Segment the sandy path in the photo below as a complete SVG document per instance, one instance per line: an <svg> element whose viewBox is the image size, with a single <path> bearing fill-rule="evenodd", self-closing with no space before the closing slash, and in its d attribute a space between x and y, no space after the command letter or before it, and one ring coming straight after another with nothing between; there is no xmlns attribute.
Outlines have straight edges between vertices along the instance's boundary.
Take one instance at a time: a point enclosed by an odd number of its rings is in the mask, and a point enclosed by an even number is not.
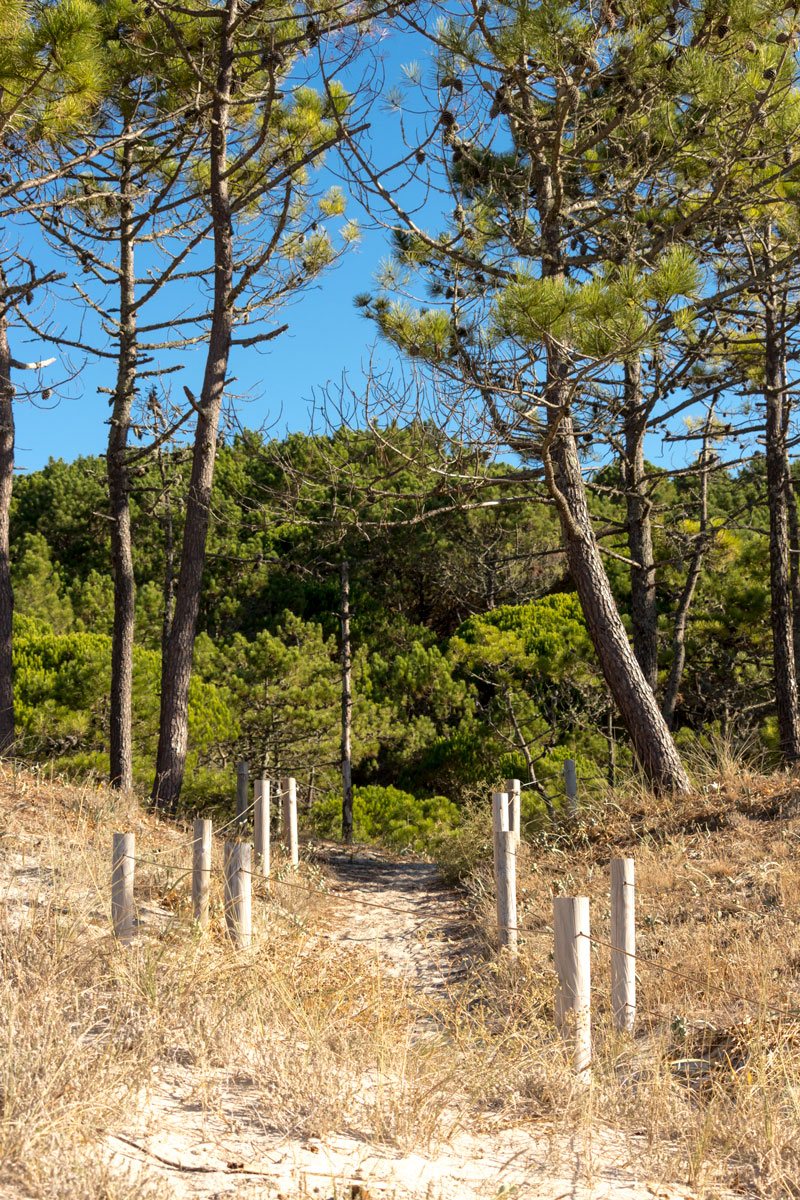
<svg viewBox="0 0 800 1200"><path fill-rule="evenodd" d="M190 1067L170 1066L156 1075L142 1100L136 1129L121 1129L106 1144L113 1163L133 1179L148 1177L173 1197L309 1200L486 1200L509 1195L521 1200L677 1200L694 1195L690 1190L639 1179L625 1138L587 1133L573 1143L555 1142L541 1126L456 1134L434 1154L408 1153L348 1136L300 1139L279 1135L268 1129L261 1091L250 1078L221 1072L199 1079ZM343 955L373 949L390 973L409 981L428 1001L459 977L475 948L463 934L469 928L459 897L443 887L435 867L425 863L393 860L366 851L354 856L330 851L323 856L332 874L330 922L319 936L339 943ZM418 1018L421 1036L427 1021Z"/></svg>
<svg viewBox="0 0 800 1200"><path fill-rule="evenodd" d="M355 855L331 852L323 856L334 877L333 896L341 898L341 918L324 936L338 942L345 948L359 946L374 950L381 958L388 974L406 979L424 993L435 993L464 974L468 965L470 949L469 921L459 894L445 888L434 864L410 860L397 861L372 852L362 851Z"/></svg>

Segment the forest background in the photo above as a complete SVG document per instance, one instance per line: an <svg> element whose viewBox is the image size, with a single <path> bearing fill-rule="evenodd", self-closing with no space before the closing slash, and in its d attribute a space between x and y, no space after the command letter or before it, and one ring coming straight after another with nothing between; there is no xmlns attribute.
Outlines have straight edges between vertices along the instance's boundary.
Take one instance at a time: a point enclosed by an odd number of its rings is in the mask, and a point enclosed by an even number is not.
<svg viewBox="0 0 800 1200"><path fill-rule="evenodd" d="M457 4L446 11L409 4L152 3L14 0L0 24L3 258L0 291L0 741L7 752L145 787L168 809L230 803L233 763L297 778L313 827L332 834L355 782L355 833L423 846L500 778L522 778L528 828L559 820L563 760L574 757L586 799L640 770L658 791L687 791L690 755L730 739L776 765L800 758L800 566L793 417L797 322L797 10L783 3ZM242 388L269 369L271 344L291 330L295 314L359 241L367 223L374 271L353 298L364 328L364 375L316 396L320 430L281 437L244 427ZM108 397L107 451L14 477L14 415L21 404L50 404L90 386Z"/></svg>

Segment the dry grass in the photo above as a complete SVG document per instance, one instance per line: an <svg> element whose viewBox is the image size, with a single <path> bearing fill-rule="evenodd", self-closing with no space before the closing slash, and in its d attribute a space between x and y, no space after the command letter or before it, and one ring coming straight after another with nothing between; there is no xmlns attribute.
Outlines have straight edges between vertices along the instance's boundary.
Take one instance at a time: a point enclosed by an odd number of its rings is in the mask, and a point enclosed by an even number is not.
<svg viewBox="0 0 800 1200"><path fill-rule="evenodd" d="M593 963L594 1076L590 1097L574 1092L567 1098L565 1124L580 1120L587 1103L608 1122L640 1137L651 1167L699 1187L723 1180L747 1195L800 1196L800 779L786 775L762 776L730 760L721 764L708 758L698 792L682 802L660 800L635 788L588 813L579 828L553 834L519 851L519 924L525 932L519 962L496 972L494 987L487 987L486 1011L504 1013L503 1038L531 1048L531 1033L549 1016L554 984L551 961L552 895L588 895L592 902ZM638 1017L635 1038L620 1038L610 1029L609 860L619 855L634 855L637 875ZM490 865L485 859L467 880L489 942L494 919ZM540 1080L533 1107L546 1112L553 1096L551 1072L542 1073L536 1051L517 1083L525 1112L524 1080ZM462 848L453 845L451 871L463 862ZM476 831L462 833L474 852ZM472 1036L461 1022L465 1043ZM479 820L485 842L485 818Z"/></svg>
<svg viewBox="0 0 800 1200"><path fill-rule="evenodd" d="M311 865L299 876L307 891L276 882L255 907L255 945L252 951L233 954L223 929L219 879L214 879L212 930L203 937L191 926L187 877L170 866L189 862L188 836L102 789L79 789L8 774L0 777L0 810L5 818L0 896L1 1005L5 1018L0 1030L0 1180L31 1196L109 1198L129 1194L95 1155L103 1133L120 1129L120 1112L144 1102L154 1074L172 1062L190 1070L203 1104L214 1107L213 1081L230 1077L258 1092L259 1123L269 1131L298 1138L321 1137L331 1131L398 1145L422 1145L437 1135L441 1116L437 1085L451 1067L438 1046L416 1046L414 1013L404 981L386 978L371 952L342 954L335 942L321 940L315 931L331 921L323 880ZM133 947L121 948L109 933L109 842L113 828L136 830L138 857L136 892L142 929Z"/></svg>
<svg viewBox="0 0 800 1200"><path fill-rule="evenodd" d="M589 815L582 830L522 850L519 911L526 934L518 963L478 956L463 979L425 995L383 970L375 955L318 936L342 915L329 901L323 874L307 865L300 874L309 891L277 886L256 907L256 945L251 952L232 954L222 927L218 892L211 933L201 938L187 917L188 880L170 865L189 863L188 832L159 821L104 789L78 789L11 772L1 775L0 988L0 1182L18 1195L114 1200L131 1194L128 1182L99 1150L108 1131L132 1130L157 1076L173 1068L192 1080L198 1103L213 1109L222 1080L247 1089L263 1129L301 1140L335 1133L408 1149L432 1148L464 1129L476 1134L519 1124L570 1136L579 1130L586 1148L607 1127L631 1136L631 1152L661 1177L689 1181L699 1195L716 1196L723 1182L745 1195L800 1195L800 784L786 777L722 776L676 809L639 793L617 798L613 810ZM596 1070L589 1090L576 1086L552 1026L551 897L554 892L591 895L595 937L606 942L608 858L628 851L637 857L641 1013L635 1039L616 1038L608 1020L608 952L594 948ZM135 829L138 854L162 865L137 868L143 930L132 949L122 949L109 934L109 842L113 828ZM485 830L477 822L462 833L473 860L472 893L488 932L491 922ZM173 1195L156 1180L137 1184L137 1196Z"/></svg>

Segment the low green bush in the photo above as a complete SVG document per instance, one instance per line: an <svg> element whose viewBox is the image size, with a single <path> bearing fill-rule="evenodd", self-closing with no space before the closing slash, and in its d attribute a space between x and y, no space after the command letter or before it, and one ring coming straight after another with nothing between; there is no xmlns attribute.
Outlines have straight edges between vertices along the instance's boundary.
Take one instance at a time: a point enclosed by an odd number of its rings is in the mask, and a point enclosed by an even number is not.
<svg viewBox="0 0 800 1200"><path fill-rule="evenodd" d="M355 787L353 801L354 836L357 841L371 842L376 841L395 848L412 848L419 851L429 850L439 835L456 827L461 817L457 806L443 796L420 798L391 786L376 786ZM312 807L311 814L312 827L319 836L338 837L341 831L341 795L332 793Z"/></svg>

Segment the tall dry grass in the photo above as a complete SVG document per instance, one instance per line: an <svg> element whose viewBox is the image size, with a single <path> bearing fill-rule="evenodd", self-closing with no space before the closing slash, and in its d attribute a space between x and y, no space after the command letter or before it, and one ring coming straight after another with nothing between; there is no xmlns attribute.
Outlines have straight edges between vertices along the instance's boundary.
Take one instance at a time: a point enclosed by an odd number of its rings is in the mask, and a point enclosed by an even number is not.
<svg viewBox="0 0 800 1200"><path fill-rule="evenodd" d="M188 835L101 789L76 789L23 776L0 776L0 1006L0 1183L20 1195L112 1200L130 1194L130 1184L111 1161L105 1136L115 1132L134 1134L161 1072L179 1070L209 1110L220 1103L220 1088L245 1086L262 1128L275 1136L303 1139L348 1133L370 1143L431 1152L458 1131L485 1132L519 1124L555 1139L575 1137L601 1157L608 1130L628 1136L630 1158L643 1174L690 1183L701 1197L731 1185L744 1195L800 1195L800 821L795 780L718 774L678 808L633 790L570 831L560 831L521 851L519 890L523 943L518 962L491 953L492 893L485 814L476 813L459 833L450 863L468 871L474 920L483 931L483 952L473 938L457 949L464 973L426 993L386 971L377 955L321 936L347 917L341 903L331 905L322 871L305 866L299 878L308 891L277 885L255 905L255 947L233 954L223 930L218 877L214 882L212 930L201 937L188 912L188 878L172 864L189 864ZM635 1038L615 1036L609 1021L608 948L593 948L595 1058L591 1087L578 1087L571 1075L567 1050L553 1033L552 894L590 894L596 940L608 941L608 861L617 853L634 853L637 861L640 1013ZM132 949L119 947L109 933L109 854L113 828L135 829L143 863L136 874L142 929ZM158 1198L165 1185L140 1180L135 1194Z"/></svg>
<svg viewBox="0 0 800 1200"><path fill-rule="evenodd" d="M0 778L0 806L4 829L0 867L0 1006L0 1185L15 1187L23 1195L104 1200L130 1194L127 1182L110 1168L107 1134L135 1134L160 1072L177 1067L210 1111L230 1082L244 1084L264 1132L303 1140L335 1131L378 1143L421 1149L442 1135L448 1121L441 1099L449 1095L453 1058L441 1037L419 1042L409 984L387 975L371 950L343 952L336 942L318 935L342 915L331 911L323 876L313 865L302 868L297 887L281 883L281 860L269 894L257 883L253 950L234 953L224 930L220 877L212 879L212 930L202 935L191 923L188 876L181 866L191 861L187 834L146 816L132 803L101 789L61 787L22 776ZM140 925L134 945L122 948L110 933L110 842L113 829L135 829L137 840L136 894ZM154 1181L135 1194L159 1196L164 1187Z"/></svg>
<svg viewBox="0 0 800 1200"><path fill-rule="evenodd" d="M564 1129L586 1117L587 1108L608 1125L631 1132L649 1169L713 1192L725 1182L745 1194L782 1197L800 1194L800 778L783 772L765 776L749 751L718 738L695 756L691 764L698 791L684 800L656 798L638 783L589 805L576 826L551 830L521 849L518 860L519 921L523 931L519 962L498 970L483 968L486 1012L504 1012L503 1038L522 1048L509 1056L509 1081L517 1080L518 1110L525 1113L525 1084L538 1079L539 1112L562 1111ZM543 1072L534 1047L545 1039L552 1002L552 896L561 894L591 897L594 1046L593 1082L588 1094L568 1088L553 1102L552 1071ZM610 1019L609 861L619 855L634 855L637 875L638 1020L634 1038L615 1036ZM494 901L485 813L477 812L443 849L448 872L464 878L488 945L493 941ZM465 1046L472 1044L468 1012L460 1021ZM532 1049L523 1078L514 1067Z"/></svg>

